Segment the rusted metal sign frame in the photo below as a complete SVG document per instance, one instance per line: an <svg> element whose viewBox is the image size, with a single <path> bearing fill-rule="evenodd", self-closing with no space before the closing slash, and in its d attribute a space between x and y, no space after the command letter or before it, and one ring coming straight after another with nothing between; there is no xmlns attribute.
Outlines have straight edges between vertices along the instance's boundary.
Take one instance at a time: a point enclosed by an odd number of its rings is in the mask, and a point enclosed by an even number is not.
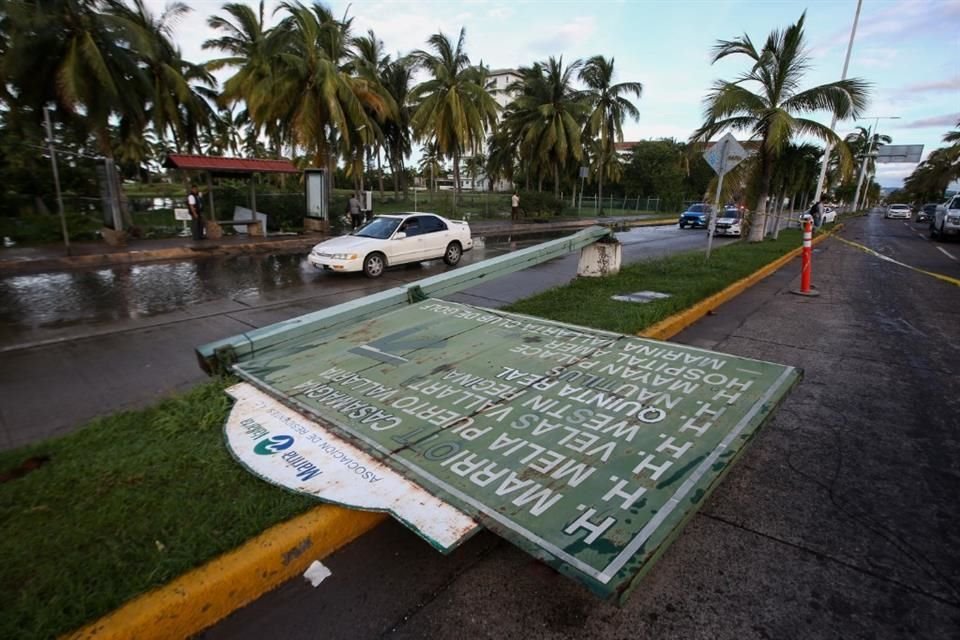
<svg viewBox="0 0 960 640"><path fill-rule="evenodd" d="M427 297L439 297L457 292L510 273L516 272L570 253L610 235L610 229L600 226L592 226L574 234L459 268L409 284L373 294L365 297L196 347L196 354L202 370L211 373L228 370L232 364L250 359L258 352L309 333L343 326L397 309Z"/></svg>
<svg viewBox="0 0 960 640"><path fill-rule="evenodd" d="M725 425L719 432L713 431L709 441L717 443L713 449L701 449L696 458L687 462L679 471L685 474L671 479L666 486L679 481L676 491L667 490L659 500L665 500L662 505L654 508L648 520L638 521L643 527L623 541L623 545L601 551L601 556L613 559L609 563L593 560L598 566L587 564L568 552L569 544L562 548L532 531L515 518L502 513L426 469L416 458L406 459L412 453L407 445L387 447L342 416L330 412L320 413L320 405L306 400L308 396L288 395L288 390L276 388L272 382L274 374L285 372L284 358L300 358L302 362L324 362L324 367L331 364L330 354L321 357L309 347L329 347L328 351L340 349L339 345L352 343L351 334L364 335L365 340L377 340L378 333L377 324L388 328L391 318L381 317L353 328L341 336L332 331L310 337L310 346L300 341L278 350L285 353L271 353L236 368L237 374L268 392L283 402L331 427L372 452L399 471L404 471L420 483L494 531L508 538L522 548L582 582L600 595L625 597L673 539L687 520L716 486L748 442L801 375L795 368L710 352L680 345L664 345L663 349L689 352L692 357L721 356L736 362L735 366L744 367L753 362L755 371L739 369L768 382L750 394L751 400L725 419ZM436 300L419 304L420 309L443 304L503 318L522 319L533 323L611 339L635 342L650 342L650 348L659 348L655 342L550 321ZM410 363L411 367L437 367L443 363L440 358L418 358L418 365L413 364L414 353L422 350L405 333L410 352L398 358L392 349L378 351L375 344L350 348L350 354L365 349L380 354L385 364L393 357ZM602 510L585 509L588 503L599 507L600 492L593 501L580 495L584 502L579 508L586 521L574 515L574 533L587 531L606 515ZM410 316L412 311L403 313L411 327L425 327L430 323ZM672 438L658 441L669 450L679 448ZM618 484L617 493L607 491L614 502L624 495L623 488ZM404 369L404 378L418 379L418 372ZM494 349L480 349L484 358L494 358ZM457 332L442 340L443 344L465 334ZM646 451L652 451L649 443L636 445ZM696 401L705 412L709 405ZM365 365L364 372L379 365ZM692 418L700 423L711 418ZM689 422L676 432L686 431ZM687 415L682 415L677 424L687 419ZM477 344L478 336L472 336L473 344ZM659 472L651 479L657 483ZM665 438L669 434L660 433L659 438ZM645 459L642 464L646 468L649 461ZM459 354L457 362L465 362ZM647 548L651 540L655 547ZM667 430L675 427L663 426Z"/></svg>

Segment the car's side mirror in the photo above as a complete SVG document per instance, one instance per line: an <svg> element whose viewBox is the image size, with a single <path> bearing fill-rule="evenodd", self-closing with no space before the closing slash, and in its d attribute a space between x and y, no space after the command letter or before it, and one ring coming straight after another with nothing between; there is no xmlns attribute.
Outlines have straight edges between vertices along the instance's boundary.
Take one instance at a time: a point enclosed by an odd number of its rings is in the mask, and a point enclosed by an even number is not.
<svg viewBox="0 0 960 640"><path fill-rule="evenodd" d="M394 239L403 239L407 237L407 236L406 232L400 231L395 234Z"/></svg>

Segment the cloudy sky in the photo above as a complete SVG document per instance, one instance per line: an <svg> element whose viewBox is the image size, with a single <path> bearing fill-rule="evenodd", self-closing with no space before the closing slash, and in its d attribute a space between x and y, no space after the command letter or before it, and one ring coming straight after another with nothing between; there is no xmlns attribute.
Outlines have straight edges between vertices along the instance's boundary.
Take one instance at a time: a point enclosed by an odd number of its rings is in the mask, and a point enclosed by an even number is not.
<svg viewBox="0 0 960 640"><path fill-rule="evenodd" d="M702 99L714 78L731 79L747 68L744 59L729 58L711 66L708 53L715 41L747 34L759 45L772 29L786 27L807 10L806 31L811 66L807 86L839 79L856 8L857 0L688 0L492 1L480 0L407 2L380 0L329 1L335 15L352 15L357 35L372 28L390 52L405 53L424 46L427 37L438 30L454 36L465 26L468 52L473 62L481 61L493 68L516 67L561 54L565 61L599 54L614 58L618 80L640 81L644 87L638 121L625 124L625 140L667 137L686 139L701 122ZM879 119L879 132L892 136L894 144L924 144L924 156L941 144L942 135L960 121L960 0L864 0L848 74L873 83L873 97L863 122L838 122L841 136L859 125L873 126L873 117L899 116L898 120ZM206 25L209 16L221 11L222 0L185 0L194 11L175 26L175 36L188 60L201 61L216 57L218 52L201 49L203 42L217 34ZM888 164L879 166L878 181L885 186L897 186L915 165ZM145 0L152 9L161 12L167 0ZM266 0L266 13L275 22L273 10L279 2Z"/></svg>

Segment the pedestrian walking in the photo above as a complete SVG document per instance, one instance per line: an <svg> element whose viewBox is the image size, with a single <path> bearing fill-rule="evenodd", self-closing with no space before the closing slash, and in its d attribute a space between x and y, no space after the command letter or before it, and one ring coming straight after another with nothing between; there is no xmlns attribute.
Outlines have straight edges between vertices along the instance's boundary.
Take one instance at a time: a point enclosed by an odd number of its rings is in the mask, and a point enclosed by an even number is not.
<svg viewBox="0 0 960 640"><path fill-rule="evenodd" d="M516 221L519 219L520 207L519 208L520 200L518 193L515 191L511 199L511 220Z"/></svg>
<svg viewBox="0 0 960 640"><path fill-rule="evenodd" d="M355 231L363 225L363 215L361 209L361 204L356 194L355 193L351 195L348 204L348 209L350 214L352 231L353 229Z"/></svg>
<svg viewBox="0 0 960 640"><path fill-rule="evenodd" d="M813 218L814 228L820 229L822 222L822 216L821 205L819 201L817 201L809 208L808 214Z"/></svg>
<svg viewBox="0 0 960 640"><path fill-rule="evenodd" d="M192 237L194 241L204 240L204 230L205 222L203 216L203 199L196 184L192 184L187 197L187 201L188 209L191 217Z"/></svg>

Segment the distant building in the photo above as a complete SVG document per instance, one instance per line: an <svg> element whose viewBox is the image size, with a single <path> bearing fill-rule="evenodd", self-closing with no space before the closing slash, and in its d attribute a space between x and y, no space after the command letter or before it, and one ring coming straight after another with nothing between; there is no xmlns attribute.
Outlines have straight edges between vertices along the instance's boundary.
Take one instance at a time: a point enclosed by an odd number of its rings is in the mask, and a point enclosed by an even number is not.
<svg viewBox="0 0 960 640"><path fill-rule="evenodd" d="M513 99L512 93L508 91L508 87L513 83L520 80L521 76L516 69L496 69L488 72L488 77L492 85L492 94L497 103L501 108L505 108Z"/></svg>
<svg viewBox="0 0 960 640"><path fill-rule="evenodd" d="M514 96L508 89L511 84L522 79L516 69L494 69L488 72L489 85L492 96L501 109L505 108L512 101ZM461 189L465 190L482 191L490 190L491 186L490 181L482 172L477 175L475 181L469 176L462 165L460 170L461 178ZM512 190L512 185L509 181L501 179L494 182L492 186L493 191L503 192ZM452 188L452 180L449 186L442 185L437 188ZM487 155L486 144L484 144L482 154ZM460 159L465 162L467 157Z"/></svg>

